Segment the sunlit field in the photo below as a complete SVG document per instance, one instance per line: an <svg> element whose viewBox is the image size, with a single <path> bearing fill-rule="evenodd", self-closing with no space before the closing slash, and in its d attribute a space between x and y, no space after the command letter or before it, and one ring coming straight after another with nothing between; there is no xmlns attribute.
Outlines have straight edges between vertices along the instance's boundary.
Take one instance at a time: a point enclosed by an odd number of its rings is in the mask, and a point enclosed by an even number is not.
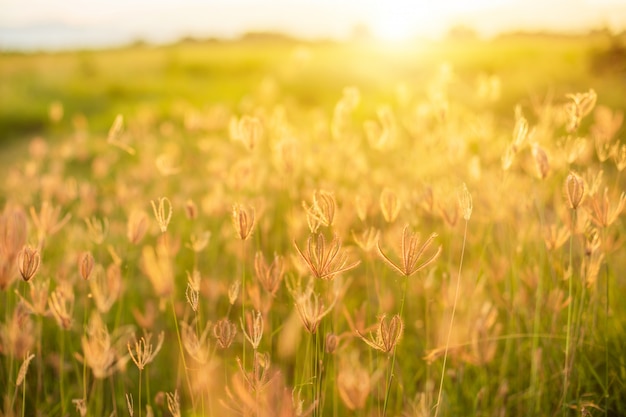
<svg viewBox="0 0 626 417"><path fill-rule="evenodd" d="M0 55L0 405L3 416L626 416L626 259L624 223L626 148L622 114L626 106L626 57L618 39L601 33L587 37L524 36L414 44L302 42L259 35L235 42L188 41L169 46L137 45L111 50Z"/></svg>

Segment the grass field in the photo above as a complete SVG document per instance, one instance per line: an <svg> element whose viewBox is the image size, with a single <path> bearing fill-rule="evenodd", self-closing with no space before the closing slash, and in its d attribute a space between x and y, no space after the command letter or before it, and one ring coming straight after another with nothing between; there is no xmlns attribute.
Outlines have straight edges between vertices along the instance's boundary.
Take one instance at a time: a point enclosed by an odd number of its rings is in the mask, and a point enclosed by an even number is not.
<svg viewBox="0 0 626 417"><path fill-rule="evenodd" d="M597 35L588 37L525 36L399 46L255 40L232 42L186 42L168 46L137 45L113 50L0 55L0 208L0 387L2 416L238 416L618 416L626 414L625 274L624 223L626 148L622 123L626 99L626 74L618 65L598 66L610 40Z"/></svg>

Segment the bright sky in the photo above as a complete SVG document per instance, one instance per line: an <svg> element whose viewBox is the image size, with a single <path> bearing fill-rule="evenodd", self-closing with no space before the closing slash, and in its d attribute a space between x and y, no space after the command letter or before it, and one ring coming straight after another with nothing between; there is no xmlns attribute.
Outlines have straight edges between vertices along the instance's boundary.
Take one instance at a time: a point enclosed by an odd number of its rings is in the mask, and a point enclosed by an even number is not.
<svg viewBox="0 0 626 417"><path fill-rule="evenodd" d="M357 23L368 25L374 35L382 39L397 40L420 36L440 37L451 24L462 23L475 28L482 34L489 35L512 29L527 29L580 30L607 25L616 30L626 29L626 0L372 0L349 1L331 0L58 0L0 0L0 46L10 43L17 36L30 36L30 41L46 41L46 32L71 27L65 37L84 36L83 41L96 34L113 42L130 36L159 41L171 40L185 35L200 36L235 36L250 30L278 30L305 37L327 37L346 38Z"/></svg>

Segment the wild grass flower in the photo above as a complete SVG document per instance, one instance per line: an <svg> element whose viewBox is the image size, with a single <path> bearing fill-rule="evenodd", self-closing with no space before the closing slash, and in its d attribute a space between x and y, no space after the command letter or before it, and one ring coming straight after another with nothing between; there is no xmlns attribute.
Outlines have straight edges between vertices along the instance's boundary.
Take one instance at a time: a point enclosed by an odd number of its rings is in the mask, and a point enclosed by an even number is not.
<svg viewBox="0 0 626 417"><path fill-rule="evenodd" d="M242 240L247 240L251 236L255 223L255 212L254 208L250 207L245 207L240 204L234 204L232 211L232 221L238 238Z"/></svg>
<svg viewBox="0 0 626 417"><path fill-rule="evenodd" d="M566 97L572 100L565 105L565 111L568 117L566 127L569 132L572 132L577 130L580 124L581 120L593 110L597 100L597 94L592 88L588 92L582 93L568 94Z"/></svg>
<svg viewBox="0 0 626 417"><path fill-rule="evenodd" d="M24 357L24 360L21 365L19 369L17 378L16 379L15 385L19 387L24 382L29 366L30 363L35 356L35 355L27 351Z"/></svg>
<svg viewBox="0 0 626 417"><path fill-rule="evenodd" d="M284 276L285 270L283 257L279 256L276 253L272 261L269 265L264 256L262 251L257 251L254 260L254 265L256 277L259 282L266 292L273 297L275 297Z"/></svg>
<svg viewBox="0 0 626 417"><path fill-rule="evenodd" d="M130 214L128 219L127 228L127 237L130 243L136 245L142 240L146 233L148 229L148 214L141 210L133 210Z"/></svg>
<svg viewBox="0 0 626 417"><path fill-rule="evenodd" d="M245 337L249 342L252 346L255 351L257 350L261 341L263 335L264 327L264 320L262 315L260 311L251 311L253 312L247 311L245 317L245 324L242 318L240 322L242 330Z"/></svg>
<svg viewBox="0 0 626 417"><path fill-rule="evenodd" d="M30 301L26 300L16 289L15 291L21 302L29 309L30 313L40 316L44 316L48 315L49 311L47 308L49 293L49 282L48 278L43 280L38 280L35 282L29 280L29 287Z"/></svg>
<svg viewBox="0 0 626 417"><path fill-rule="evenodd" d="M154 215L156 219L160 229L162 233L166 232L171 219L173 210L172 205L170 201L167 197L161 197L156 200L156 202L153 200L150 201L153 209Z"/></svg>
<svg viewBox="0 0 626 417"><path fill-rule="evenodd" d="M162 298L167 298L174 290L174 275L172 262L165 242L159 241L155 249L149 246L144 246L142 250L142 265L144 273L147 275L157 295Z"/></svg>
<svg viewBox="0 0 626 417"><path fill-rule="evenodd" d="M354 198L355 210L358 218L363 222L367 219L368 214L371 204L372 204L370 198L360 194L357 194Z"/></svg>
<svg viewBox="0 0 626 417"><path fill-rule="evenodd" d="M604 191L601 195L597 193L591 196L588 200L589 212L592 222L598 226L598 227L605 228L614 223L623 210L626 204L626 193L622 192L620 195L616 205L612 208L608 193L608 187L605 187Z"/></svg>
<svg viewBox="0 0 626 417"><path fill-rule="evenodd" d="M566 179L566 195L569 205L572 210L576 210L580 205L585 195L585 184L582 178L573 172L570 172Z"/></svg>
<svg viewBox="0 0 626 417"><path fill-rule="evenodd" d="M349 263L347 254L341 251L341 242L338 236L335 236L327 248L326 240L322 233L318 233L317 236L312 235L308 238L306 247L303 252L294 240L294 245L301 258L306 264L311 272L317 279L330 280L339 274L347 271L357 266L361 261Z"/></svg>
<svg viewBox="0 0 626 417"><path fill-rule="evenodd" d="M158 156L155 161L155 165L159 173L164 177L166 177L178 174L181 170L181 168L178 164L175 156L171 154L167 153L163 153Z"/></svg>
<svg viewBox="0 0 626 417"><path fill-rule="evenodd" d="M185 203L184 209L185 211L186 216L188 219L193 220L197 219L198 215L198 208L196 204L192 199L188 199Z"/></svg>
<svg viewBox="0 0 626 417"><path fill-rule="evenodd" d="M253 363L252 370L248 373L244 368L240 358L237 358L237 363L247 385L249 390L253 392L259 392L263 390L275 375L275 373L270 372L271 364L270 355L267 353L261 353L255 350L253 358Z"/></svg>
<svg viewBox="0 0 626 417"><path fill-rule="evenodd" d="M595 108L594 115L594 122L590 129L592 135L596 143L606 144L612 141L621 127L624 119L624 114L620 111L614 111L605 106L600 105Z"/></svg>
<svg viewBox="0 0 626 417"><path fill-rule="evenodd" d="M30 316L30 312L27 306L20 301L13 310L12 314L5 323L0 322L0 352L5 355L8 355L14 358L23 358L33 348L37 336L33 322Z"/></svg>
<svg viewBox="0 0 626 417"><path fill-rule="evenodd" d="M218 346L222 349L227 349L231 345L234 340L237 333L237 328L235 324L231 322L228 318L221 318L213 327L213 334L217 341Z"/></svg>
<svg viewBox="0 0 626 417"><path fill-rule="evenodd" d="M99 219L94 216L93 217L85 219L88 231L88 235L93 242L98 245L103 243L109 231L109 221L106 217Z"/></svg>
<svg viewBox="0 0 626 417"><path fill-rule="evenodd" d="M542 147L535 143L531 148L536 167L538 177L543 180L547 177L550 170L550 164L547 155L545 151Z"/></svg>
<svg viewBox="0 0 626 417"><path fill-rule="evenodd" d="M295 302L295 307L306 330L311 334L315 334L317 331L322 319L334 308L337 298L333 299L327 308L324 304L320 297L314 290L314 281L310 279L305 289L301 290L299 283L295 285L290 285L290 290Z"/></svg>
<svg viewBox="0 0 626 417"><path fill-rule="evenodd" d="M379 202L381 211L386 222L391 223L396 219L399 213L401 208L401 204L399 199L396 193L392 190L386 187L381 193Z"/></svg>
<svg viewBox="0 0 626 417"><path fill-rule="evenodd" d="M174 393L169 393L171 392L166 393L167 403L168 410L169 410L173 417L181 417L180 404L180 396L179 398L178 390L175 390Z"/></svg>
<svg viewBox="0 0 626 417"><path fill-rule="evenodd" d="M71 214L67 214L62 218L60 218L61 210L61 206L53 206L49 201L44 201L41 205L39 212L36 211L34 207L30 206L30 211L31 217L36 228L37 228L39 241L43 243L46 237L52 236L60 230L64 225L68 223L71 217Z"/></svg>
<svg viewBox="0 0 626 417"><path fill-rule="evenodd" d="M87 415L88 409L86 400L82 398L78 399L72 399L72 404L74 404L76 410L80 417L86 417ZM132 417L132 411L131 413L129 409L130 415Z"/></svg>
<svg viewBox="0 0 626 417"><path fill-rule="evenodd" d="M336 207L336 202L332 193L324 190L316 190L313 195L313 201L310 207L304 201L302 204L307 216L307 220L311 233L315 233L320 226L330 227L333 223Z"/></svg>
<svg viewBox="0 0 626 417"><path fill-rule="evenodd" d="M401 338L404 328L404 324L401 317L397 314L392 317L392 320L385 321L385 314L380 317L377 329L375 335L370 334L370 337L366 337L357 330L357 333L364 342L371 347L384 353L390 353L395 347Z"/></svg>
<svg viewBox="0 0 626 417"><path fill-rule="evenodd" d="M337 349L339 345L339 338L336 334L332 333L328 333L324 339L324 351L329 354L334 354Z"/></svg>
<svg viewBox="0 0 626 417"><path fill-rule="evenodd" d="M410 232L409 226L407 224L403 230L400 249L401 263L398 264L391 260L382 250L380 246L380 240L377 244L378 252L385 262L394 270L403 276L408 277L425 268L434 262L441 253L442 247L440 246L431 254L425 259L420 262L421 259L432 244L437 235L436 233L432 233L419 247L420 240L418 235Z"/></svg>
<svg viewBox="0 0 626 417"><path fill-rule="evenodd" d="M516 115L516 120L513 131L513 139L511 147L512 151L516 153L523 148L529 135L529 125L527 119L520 113Z"/></svg>
<svg viewBox="0 0 626 417"><path fill-rule="evenodd" d="M131 347L131 343L127 342L127 348L132 361L135 363L139 370L143 370L145 366L152 362L163 346L165 336L164 332L161 332L158 337L156 347L151 342L152 334L148 333L144 336L134 342L134 346Z"/></svg>
<svg viewBox="0 0 626 417"><path fill-rule="evenodd" d="M466 184L463 183L458 193L458 198L459 206L461 210L464 220L469 221L473 210L473 203L472 196L468 189Z"/></svg>
<svg viewBox="0 0 626 417"><path fill-rule="evenodd" d="M41 259L38 249L33 249L27 245L18 253L17 262L19 271L24 281L28 282L36 273L39 268Z"/></svg>
<svg viewBox="0 0 626 417"><path fill-rule="evenodd" d="M61 328L65 330L69 330L73 323L74 294L71 288L67 288L69 284L65 284L57 287L50 295L48 303L53 316Z"/></svg>
<svg viewBox="0 0 626 417"><path fill-rule="evenodd" d="M185 292L185 296L188 303L194 312L197 312L198 308L199 300L199 292L194 289L191 283L188 282L187 287Z"/></svg>
<svg viewBox="0 0 626 417"><path fill-rule="evenodd" d="M346 407L350 410L361 410L365 408L372 388L371 383L371 377L369 372L363 367L358 359L358 355L354 352L345 359L341 360L336 382L336 387L340 397Z"/></svg>
<svg viewBox="0 0 626 417"><path fill-rule="evenodd" d="M235 303L239 295L241 284L241 280L237 280L229 287L228 292L228 296L229 302L232 306Z"/></svg>
<svg viewBox="0 0 626 417"><path fill-rule="evenodd" d="M94 268L95 263L95 259L90 251L86 251L81 254L79 258L78 265L79 273L83 280L88 280L91 275Z"/></svg>
<svg viewBox="0 0 626 417"><path fill-rule="evenodd" d="M121 270L119 266L115 264L111 264L105 271L102 266L97 265L92 278L89 282L90 290L98 311L103 314L108 313L118 299L122 290L122 283Z"/></svg>
<svg viewBox="0 0 626 417"><path fill-rule="evenodd" d="M0 217L0 259L2 259L10 265L26 244L27 234L27 219L23 210L18 206L6 205Z"/></svg>
<svg viewBox="0 0 626 417"><path fill-rule="evenodd" d="M617 145L615 146L613 154L613 159L615 163L616 167L619 172L622 172L626 167L626 145L622 144L621 146Z"/></svg>
<svg viewBox="0 0 626 417"><path fill-rule="evenodd" d="M195 318L191 325L185 322L181 322L181 339L187 353L196 361L201 364L206 364L209 362L211 350L209 340L209 336L211 328L211 322L207 322L201 333L197 329L197 322Z"/></svg>
<svg viewBox="0 0 626 417"><path fill-rule="evenodd" d="M210 231L204 231L198 234L192 233L190 237L190 242L186 244L186 248L187 247L196 253L199 253L206 248L209 242L211 235Z"/></svg>
<svg viewBox="0 0 626 417"><path fill-rule="evenodd" d="M380 230L373 227L370 227L357 234L352 230L352 237L354 241L364 252L368 253L372 251L375 247L380 237Z"/></svg>
<svg viewBox="0 0 626 417"><path fill-rule="evenodd" d="M570 236L570 229L565 226L558 228L554 223L545 227L544 228L544 241L548 250L552 252L555 251L561 247L566 243Z"/></svg>
<svg viewBox="0 0 626 417"><path fill-rule="evenodd" d="M230 135L232 140L241 142L249 151L255 150L263 134L263 125L259 118L247 115L243 115L238 121L236 117L232 118L229 125Z"/></svg>
<svg viewBox="0 0 626 417"><path fill-rule="evenodd" d="M93 312L81 341L83 355L81 359L92 371L94 378L99 379L103 379L111 375L124 367L129 358L125 355L121 349L121 341L130 335L130 327L119 327L111 334L97 312Z"/></svg>

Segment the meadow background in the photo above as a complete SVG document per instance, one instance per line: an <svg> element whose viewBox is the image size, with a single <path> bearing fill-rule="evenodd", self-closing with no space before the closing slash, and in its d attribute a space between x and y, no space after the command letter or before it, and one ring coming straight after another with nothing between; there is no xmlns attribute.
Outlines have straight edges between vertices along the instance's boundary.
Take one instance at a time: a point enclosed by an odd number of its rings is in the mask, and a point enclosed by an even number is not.
<svg viewBox="0 0 626 417"><path fill-rule="evenodd" d="M626 415L625 273L624 222L626 148L622 123L626 99L626 38L602 30L585 35L512 34L487 41L461 36L443 41L395 45L367 42L305 42L274 34L254 33L232 42L189 39L162 47L141 43L113 49L31 53L0 53L0 297L0 387L2 416L111 415L399 416Z"/></svg>

